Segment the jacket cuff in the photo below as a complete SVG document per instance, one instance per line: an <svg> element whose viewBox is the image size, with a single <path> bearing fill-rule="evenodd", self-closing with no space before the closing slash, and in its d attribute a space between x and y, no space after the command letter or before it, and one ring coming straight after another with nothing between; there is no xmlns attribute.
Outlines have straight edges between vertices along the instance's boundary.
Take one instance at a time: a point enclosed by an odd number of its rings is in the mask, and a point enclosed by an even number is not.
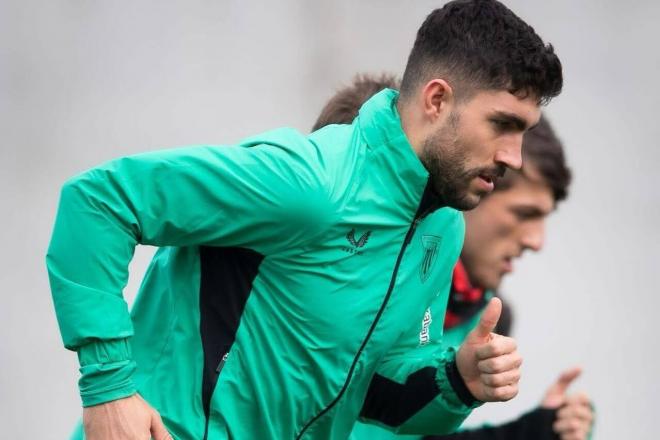
<svg viewBox="0 0 660 440"><path fill-rule="evenodd" d="M474 398L470 392L458 370L455 359L456 352L454 348L450 347L444 354L443 364L442 368L439 368L436 380L444 399L452 406L458 409L465 410L472 410L482 405L484 403Z"/></svg>
<svg viewBox="0 0 660 440"><path fill-rule="evenodd" d="M130 345L127 338L103 341L99 340L81 347L78 351L81 377L79 381L79 388L83 407L92 406L130 396L137 392L132 377L136 364L131 358Z"/></svg>
<svg viewBox="0 0 660 440"><path fill-rule="evenodd" d="M522 416L521 419L524 418L530 421L530 426L535 426L540 427L542 431L552 432L552 427L556 419L557 411L556 409L552 409L540 407L538 407L533 410Z"/></svg>

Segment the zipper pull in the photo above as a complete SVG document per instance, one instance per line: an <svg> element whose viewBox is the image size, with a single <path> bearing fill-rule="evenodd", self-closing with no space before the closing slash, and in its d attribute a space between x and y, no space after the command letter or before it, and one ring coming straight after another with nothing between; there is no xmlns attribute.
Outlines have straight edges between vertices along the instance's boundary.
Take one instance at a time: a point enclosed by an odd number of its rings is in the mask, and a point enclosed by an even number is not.
<svg viewBox="0 0 660 440"><path fill-rule="evenodd" d="M415 218L406 236L405 240L405 244L406 246L411 242L418 225L422 220L421 216L417 218Z"/></svg>
<svg viewBox="0 0 660 440"><path fill-rule="evenodd" d="M221 360L218 365L216 369L216 373L219 374L224 366L227 359L229 353L227 352L222 356Z"/></svg>

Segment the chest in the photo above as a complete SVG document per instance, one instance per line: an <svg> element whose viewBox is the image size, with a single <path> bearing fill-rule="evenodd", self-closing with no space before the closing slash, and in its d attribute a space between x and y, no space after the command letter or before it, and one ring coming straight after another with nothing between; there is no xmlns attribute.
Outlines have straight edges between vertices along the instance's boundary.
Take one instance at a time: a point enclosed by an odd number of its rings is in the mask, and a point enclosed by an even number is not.
<svg viewBox="0 0 660 440"><path fill-rule="evenodd" d="M297 327L313 333L336 349L357 345L369 334L375 345L385 349L405 331L423 318L424 312L432 301L444 294L462 243L462 224L455 211L441 209L414 224L390 221L376 221L368 216L359 220L352 218L333 227L322 240L310 246L298 255L278 261L266 262L264 270L279 274L282 283L278 289L285 297L281 302L288 310L296 310Z"/></svg>

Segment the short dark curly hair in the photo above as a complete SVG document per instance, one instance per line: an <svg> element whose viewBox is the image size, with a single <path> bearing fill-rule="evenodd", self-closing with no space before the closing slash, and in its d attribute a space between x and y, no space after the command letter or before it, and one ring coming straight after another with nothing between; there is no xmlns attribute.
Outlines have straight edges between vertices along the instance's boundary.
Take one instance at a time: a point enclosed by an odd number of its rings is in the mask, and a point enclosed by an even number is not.
<svg viewBox="0 0 660 440"><path fill-rule="evenodd" d="M477 90L506 90L519 96L534 96L543 105L561 92L563 81L561 63L550 44L546 45L530 26L518 17L508 8L496 0L455 0L432 12L420 27L401 82L401 99L405 100L421 85L434 78L445 78L454 90L457 99L469 99Z"/></svg>

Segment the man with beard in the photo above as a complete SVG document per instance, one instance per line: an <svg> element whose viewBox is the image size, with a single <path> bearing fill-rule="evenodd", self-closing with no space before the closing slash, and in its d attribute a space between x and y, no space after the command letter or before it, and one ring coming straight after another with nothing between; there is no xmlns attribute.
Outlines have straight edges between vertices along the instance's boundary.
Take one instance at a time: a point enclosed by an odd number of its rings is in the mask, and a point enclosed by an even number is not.
<svg viewBox="0 0 660 440"><path fill-rule="evenodd" d="M493 333L502 303L493 298L461 348L405 360L394 355L405 348L396 342L416 330L410 317L421 316L435 299L446 303L451 273L463 243L463 217L456 209L474 208L506 168L520 168L522 134L538 122L541 106L561 91L561 65L552 48L510 10L495 0L460 0L432 12L420 28L405 71L401 92L383 91L364 104L355 125L327 127L307 137L289 128L258 135L232 147L195 147L141 155L114 160L69 180L63 189L47 262L56 311L65 346L79 353L84 428L87 440L114 438L166 438L193 439L347 438L367 395L386 395L394 388L422 390L406 399L377 401L363 417L390 423L403 433L453 432L473 408L486 401L505 401L517 395L521 359L513 339ZM126 282L128 264L137 243L159 246L130 315L120 293Z"/></svg>
<svg viewBox="0 0 660 440"><path fill-rule="evenodd" d="M466 213L466 235L461 257L453 273L449 301L444 319L441 314L446 304L433 303L420 320L421 325L419 334L409 340L410 351L405 354L410 357L419 347L426 346L441 350L449 346L459 346L478 322L480 314L501 283L503 276L513 270L513 260L519 257L525 250L540 251L544 240L544 220L567 195L571 174L565 162L563 147L547 120L542 117L538 125L524 136L523 145L524 167L518 172L510 172L496 184L494 192L475 209ZM428 437L427 440L470 440L541 439L584 440L590 433L593 413L589 399L585 394L567 395L566 390L581 371L575 368L563 372L555 383L549 387L540 406L515 420L505 424L468 430L445 436ZM328 102L314 125L313 131L330 124L350 124L355 119L362 104L375 94L384 89L397 89L399 84L394 75L383 74L379 76L358 75L351 85L337 92ZM419 439L423 436L398 435L376 425L357 423L350 440ZM508 335L512 320L512 311L505 305L496 330L497 334Z"/></svg>

